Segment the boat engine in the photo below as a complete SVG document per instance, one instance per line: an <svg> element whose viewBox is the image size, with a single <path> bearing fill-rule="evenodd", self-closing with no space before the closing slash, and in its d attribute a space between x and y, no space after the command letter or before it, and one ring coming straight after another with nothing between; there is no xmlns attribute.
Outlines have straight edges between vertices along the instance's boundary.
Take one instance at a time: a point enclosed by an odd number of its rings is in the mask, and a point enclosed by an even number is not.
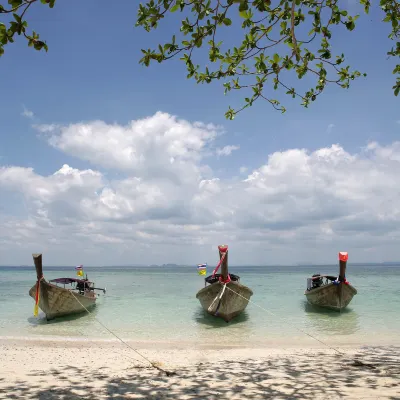
<svg viewBox="0 0 400 400"><path fill-rule="evenodd" d="M319 275L321 274L316 274L312 275L312 289L319 288L323 283L323 278Z"/></svg>

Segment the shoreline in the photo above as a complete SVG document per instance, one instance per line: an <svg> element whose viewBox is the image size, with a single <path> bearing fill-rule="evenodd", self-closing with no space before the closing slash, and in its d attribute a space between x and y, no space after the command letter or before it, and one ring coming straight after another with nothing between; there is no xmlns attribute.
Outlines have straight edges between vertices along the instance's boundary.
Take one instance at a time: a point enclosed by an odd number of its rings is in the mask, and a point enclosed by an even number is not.
<svg viewBox="0 0 400 400"><path fill-rule="evenodd" d="M246 397L253 399L277 398L288 399L367 399L392 399L400 397L400 343L396 346L349 346L337 348L343 355L322 345L310 347L292 346L249 347L203 343L186 347L177 346L175 342L163 347L146 342L132 342L139 353L156 365L175 374L169 377L152 367L150 363L122 343L114 341L64 341L11 339L0 337L0 356L5 362L0 363L0 399L17 399L36 398L46 400L61 398L66 399L154 399L242 399ZM356 359L374 367L353 364Z"/></svg>
<svg viewBox="0 0 400 400"><path fill-rule="evenodd" d="M229 359L257 359L269 357L323 356L335 356L352 358L358 355L366 356L384 352L392 352L397 355L400 369L400 343L383 345L363 344L356 345L350 344L332 347L325 346L321 343L305 346L295 343L283 345L272 344L268 346L262 345L237 345L218 343L198 343L194 344L169 342L137 341L127 341L123 343L116 339L111 339L107 341L90 340L80 341L76 340L70 341L39 339L41 340L9 339L0 336L0 353L14 352L23 354L27 351L35 353L35 357L41 355L58 354L58 358L63 357L67 354L78 354L82 352L86 354L97 354L100 360L104 360L104 354L112 355L114 351L121 355L129 363L136 360L140 364L143 360L137 353L150 357L157 362L174 367L193 365L199 360L216 361L221 361ZM0 376L2 371L0 366Z"/></svg>
<svg viewBox="0 0 400 400"><path fill-rule="evenodd" d="M179 348L185 349L198 348L231 348L258 349L262 348L275 349L287 348L290 349L305 349L316 348L321 349L338 348L395 347L400 346L400 340L398 336L394 337L385 336L361 341L359 337L346 336L342 337L328 337L318 336L310 337L305 334L302 335L287 337L283 339L279 339L272 337L262 340L237 340L229 338L228 343L221 342L202 344L200 339L182 340L178 339L160 340L144 340L121 337L122 340L132 346L136 346L142 348L166 348L170 349ZM0 346L5 342L10 342L22 345L25 343L30 345L47 346L50 344L54 346L69 347L80 346L84 345L88 347L108 345L123 344L120 340L114 337L104 338L85 336L74 336L32 335L28 336L8 335L0 335Z"/></svg>

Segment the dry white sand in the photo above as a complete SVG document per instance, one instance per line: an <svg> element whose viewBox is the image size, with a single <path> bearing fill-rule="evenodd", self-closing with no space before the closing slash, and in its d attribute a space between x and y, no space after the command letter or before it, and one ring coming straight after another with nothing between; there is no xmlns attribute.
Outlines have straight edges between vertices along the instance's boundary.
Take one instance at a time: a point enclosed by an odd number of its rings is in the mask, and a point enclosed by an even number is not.
<svg viewBox="0 0 400 400"><path fill-rule="evenodd" d="M145 356L166 370L176 372L170 377L151 367L133 351L118 342L44 340L40 341L8 339L2 338L0 342L0 399L190 399L321 399L400 399L400 347L340 348L345 357L321 346L301 348L291 347L268 348L198 345L181 344L179 349L176 344L160 343L130 343ZM354 365L355 358L373 367Z"/></svg>

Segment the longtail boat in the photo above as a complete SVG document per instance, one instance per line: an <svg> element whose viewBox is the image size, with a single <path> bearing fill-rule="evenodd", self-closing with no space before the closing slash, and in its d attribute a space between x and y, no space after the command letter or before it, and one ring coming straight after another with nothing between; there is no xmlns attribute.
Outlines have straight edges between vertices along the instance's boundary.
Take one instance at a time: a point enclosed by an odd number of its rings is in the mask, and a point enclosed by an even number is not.
<svg viewBox="0 0 400 400"><path fill-rule="evenodd" d="M59 278L46 281L43 275L42 260L42 254L33 254L33 258L36 270L37 278L36 284L30 289L29 294L35 301L34 315L38 316L38 307L45 313L47 321L62 316L81 313L94 306L97 298L94 290L101 290L104 294L106 289L95 288L94 283L89 281L86 274L86 279L64 278ZM67 289L65 285L70 285ZM80 269L80 266L75 269ZM63 285L62 287L57 285Z"/></svg>
<svg viewBox="0 0 400 400"><path fill-rule="evenodd" d="M348 258L348 252L339 252L339 277L333 276L316 274L307 279L307 287L305 294L308 302L313 305L339 311L343 310L352 300L353 296L357 294L357 290L348 282L345 275Z"/></svg>
<svg viewBox="0 0 400 400"><path fill-rule="evenodd" d="M252 290L240 283L240 277L236 275L228 273L228 245L220 245L218 247L220 260L213 272L213 274L205 278L205 287L200 290L196 296L199 300L203 309L212 315L223 319L228 322L241 313L246 307L250 298L253 294ZM221 274L216 273L221 266Z"/></svg>

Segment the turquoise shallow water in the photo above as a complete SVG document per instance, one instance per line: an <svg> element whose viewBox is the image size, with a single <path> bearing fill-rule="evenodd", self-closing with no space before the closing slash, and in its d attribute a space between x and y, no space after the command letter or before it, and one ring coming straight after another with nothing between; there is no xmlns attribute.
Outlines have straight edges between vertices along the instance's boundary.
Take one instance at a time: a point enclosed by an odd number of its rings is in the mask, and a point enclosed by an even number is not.
<svg viewBox="0 0 400 400"><path fill-rule="evenodd" d="M94 317L99 319L116 333L126 339L137 340L208 343L226 341L243 345L259 343L312 343L312 339L296 329L301 329L329 343L343 343L400 342L400 266L354 266L348 265L347 279L359 290L347 310L341 314L334 312L320 312L307 305L304 294L307 276L314 273L337 273L337 266L290 267L231 267L230 272L240 275L242 283L250 287L254 293L251 301L268 310L264 310L250 303L244 314L229 324L205 314L195 296L197 291L204 286L204 278L197 275L196 267L160 267L104 268L86 267L85 271L98 287L107 287L107 294L101 295L92 315L83 315L46 322L41 313L38 318L33 317L33 301L27 293L35 281L34 267L0 267L0 336L31 337L31 338L65 336L80 338L113 339L111 335L97 323ZM74 267L60 268L45 266L45 278L50 279L58 277L74 277Z"/></svg>

